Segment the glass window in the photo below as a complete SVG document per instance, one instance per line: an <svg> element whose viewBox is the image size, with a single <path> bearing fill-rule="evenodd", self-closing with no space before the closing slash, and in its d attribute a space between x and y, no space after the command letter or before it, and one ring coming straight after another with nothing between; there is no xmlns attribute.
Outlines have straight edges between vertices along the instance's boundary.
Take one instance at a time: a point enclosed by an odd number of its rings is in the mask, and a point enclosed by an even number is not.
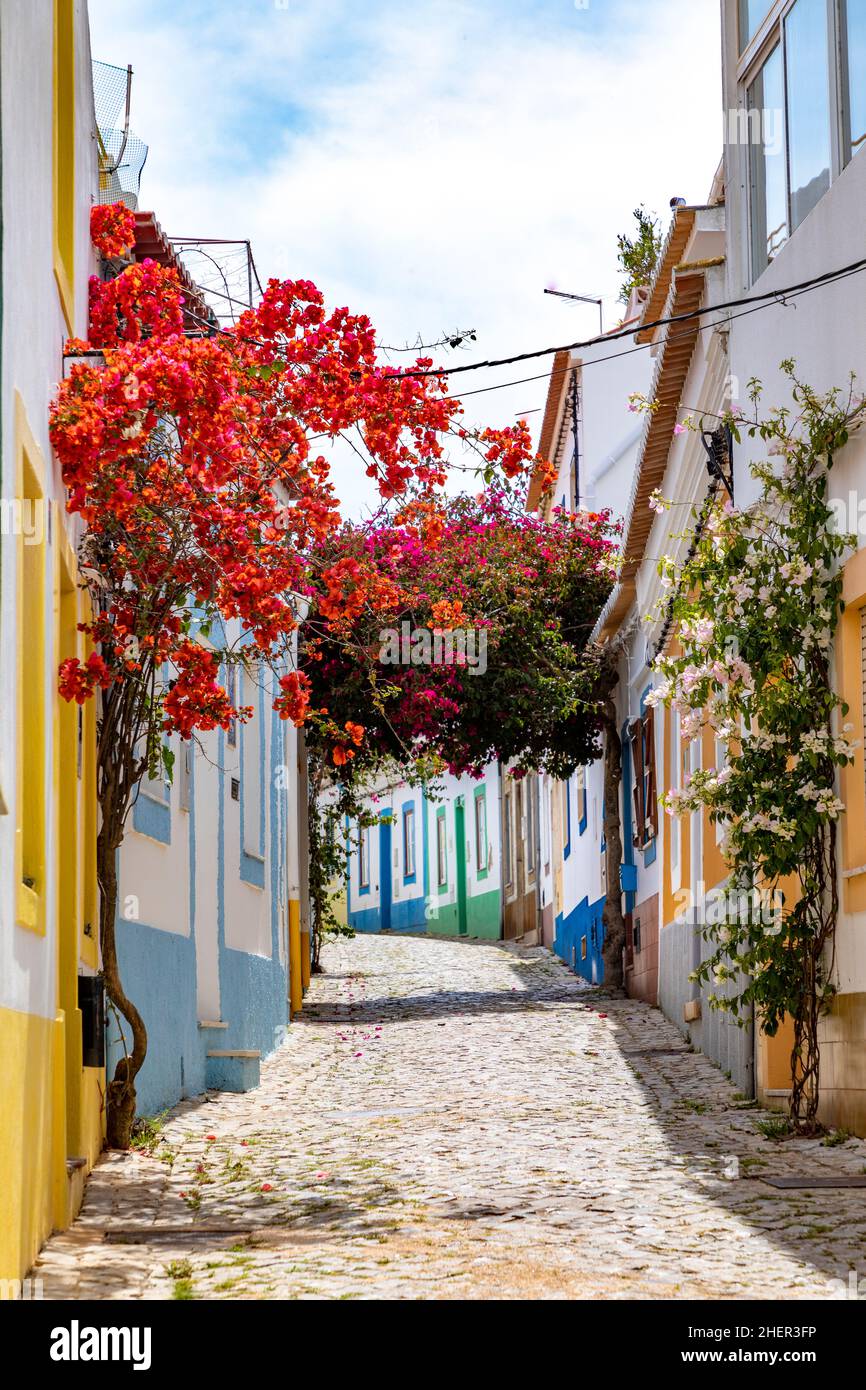
<svg viewBox="0 0 866 1390"><path fill-rule="evenodd" d="M845 132L846 148L846 163L866 144L866 6L862 0L842 0L843 12L842 30L845 45L843 75L845 88L846 126Z"/></svg>
<svg viewBox="0 0 866 1390"><path fill-rule="evenodd" d="M475 824L476 858L477 872L482 873L487 870L488 850L486 812L486 795L482 794L475 797Z"/></svg>
<svg viewBox="0 0 866 1390"><path fill-rule="evenodd" d="M437 881L440 886L448 885L446 826L444 811L437 816Z"/></svg>
<svg viewBox="0 0 866 1390"><path fill-rule="evenodd" d="M757 278L775 257L788 238L784 125L784 89L781 47L777 45L748 89L747 102L750 120L750 179L753 279Z"/></svg>
<svg viewBox="0 0 866 1390"><path fill-rule="evenodd" d="M228 665L226 673L226 696L233 709L237 707L237 673L235 665ZM237 743L237 720L232 718L228 726L226 739L228 746L235 747Z"/></svg>
<svg viewBox="0 0 866 1390"><path fill-rule="evenodd" d="M415 875L415 815L414 808L409 807L404 810L403 817L403 848L404 878L410 878Z"/></svg>
<svg viewBox="0 0 866 1390"><path fill-rule="evenodd" d="M525 810L525 863L527 880L533 881L535 876L537 859L536 826L535 778L528 776L522 785Z"/></svg>
<svg viewBox="0 0 866 1390"><path fill-rule="evenodd" d="M740 52L742 52L756 32L761 22L771 7L770 0L739 0L739 22Z"/></svg>
<svg viewBox="0 0 866 1390"><path fill-rule="evenodd" d="M790 211L791 231L799 226L830 186L831 142L827 0L798 0L785 20L785 40L787 79L787 123L790 183Z"/></svg>
<svg viewBox="0 0 866 1390"><path fill-rule="evenodd" d="M586 769L583 767L579 767L576 775L577 785L577 813L579 824L580 834L585 829L587 816L586 789Z"/></svg>
<svg viewBox="0 0 866 1390"><path fill-rule="evenodd" d="M359 828L359 887L368 889L370 882L369 827L363 826Z"/></svg>

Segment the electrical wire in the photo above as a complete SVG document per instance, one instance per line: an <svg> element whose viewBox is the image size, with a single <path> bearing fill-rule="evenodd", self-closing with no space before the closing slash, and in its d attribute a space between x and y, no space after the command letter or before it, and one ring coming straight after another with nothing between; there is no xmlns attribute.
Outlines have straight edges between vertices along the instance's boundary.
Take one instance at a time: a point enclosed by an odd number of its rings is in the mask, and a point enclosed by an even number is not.
<svg viewBox="0 0 866 1390"><path fill-rule="evenodd" d="M482 369L490 369L548 356L561 352L570 352L632 336L636 333L687 321L709 314L746 305L769 307L768 301L780 303L799 294L866 269L866 257L846 266L789 286L703 307L677 315L668 316L567 344L542 348L500 359L490 359L475 363L447 367L407 369L393 375L406 377L447 376Z"/></svg>
<svg viewBox="0 0 866 1390"><path fill-rule="evenodd" d="M793 300L826 283L839 282L866 269L866 259L842 270L833 273L832 281L828 275L796 289L774 292L773 303L760 302L740 313L728 315L727 323L774 306L780 296L782 301ZM539 374L461 393L459 399L509 387L549 379L550 375L549 371ZM602 356L592 358L580 364L581 370L635 353L651 349L656 344L648 342ZM668 320L659 320L659 324L679 321L725 308L725 304L703 308ZM574 350L579 347L612 340L615 335L610 334L582 345L578 344L572 349L551 349L552 352ZM653 324L641 324L617 336L623 337L653 326ZM665 342L672 343L688 335L684 333L672 333L667 335ZM700 325L697 331L702 332L720 325L712 323ZM454 372L463 368L453 368ZM739 302L748 303L748 299ZM443 374L449 370L443 368Z"/></svg>
<svg viewBox="0 0 866 1390"><path fill-rule="evenodd" d="M395 371L390 374L390 379L435 377L450 376L470 371L491 369L562 352L570 352L631 337L639 332L685 322L733 308L742 308L742 312L728 315L727 323L774 306L785 306L787 302L828 284L840 282L866 269L866 257L845 267L813 277L796 285L703 307L678 315L669 316L566 345L544 348L506 358L449 367ZM550 378L548 371L534 375L460 393L456 400ZM582 369L653 348L654 343L648 342L581 363ZM185 313L211 332L232 336L231 330L209 323L186 307ZM665 343L672 343L687 334L669 333ZM719 325L714 324L699 325L698 333ZM255 340L246 340L260 346L266 345Z"/></svg>

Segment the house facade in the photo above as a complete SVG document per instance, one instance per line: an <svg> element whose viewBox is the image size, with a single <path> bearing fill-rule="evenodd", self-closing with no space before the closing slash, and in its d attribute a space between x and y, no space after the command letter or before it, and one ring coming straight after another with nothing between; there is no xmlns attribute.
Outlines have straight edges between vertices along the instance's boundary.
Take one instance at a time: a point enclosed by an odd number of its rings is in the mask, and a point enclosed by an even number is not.
<svg viewBox="0 0 866 1390"><path fill-rule="evenodd" d="M721 421L732 405L727 315L708 313L695 320L639 331L636 341L651 342L656 366L648 396L660 405L647 419L641 469L627 523L635 559L644 547L633 580L637 609L642 616L639 635L648 670L654 660L676 650L676 634L657 564L663 555L683 565L694 536L697 517L709 494L725 496L730 482L731 441ZM709 948L702 934L710 908L726 884L727 868L721 851L722 831L703 811L679 818L654 812L658 883L651 966L655 979L654 1000L692 1043L731 1075L744 1095L753 1095L756 1029L751 1017L740 1027L727 1013L709 1007L709 991L689 978ZM720 168L706 206L677 206L643 316L647 324L725 302L727 242L724 173ZM654 706L644 698L643 727L652 729L652 779L655 806L666 789L679 789L699 768L723 767L727 752L708 726L699 738L683 740L677 711ZM634 908L630 959L633 971L640 945ZM664 500L652 510L648 502L654 490ZM632 527L639 507L643 517L639 532Z"/></svg>
<svg viewBox="0 0 866 1390"><path fill-rule="evenodd" d="M615 342L601 343L575 354L559 353L554 361L538 449L557 469L557 482L548 499L540 499L535 483L529 488L528 509L610 512L614 519L622 518L623 502L631 494L639 462L644 420L631 407L630 396L648 391L652 366L649 352L618 353ZM602 919L606 880L603 817L604 769L600 758L561 782L545 776L539 778L542 858L540 873L540 940L590 983L603 982ZM636 735L628 714L633 703L640 719L643 663L636 672L631 652L623 661L617 698L623 741L623 881L627 911L632 911L639 896L638 943L643 925L645 949L641 961L650 958L646 947L653 902L657 895L654 842L642 846L641 878L633 837L631 772ZM636 321L643 311L643 298L636 293L625 311L624 324ZM611 632L634 620L633 604L609 619ZM640 687L623 697L623 684ZM650 815L645 817L644 836L650 824ZM642 798L646 790L637 774Z"/></svg>
<svg viewBox="0 0 866 1390"><path fill-rule="evenodd" d="M84 1178L103 1146L105 1082L98 989L98 926L94 709L66 705L56 693L59 654L84 653L77 623L89 617L76 563L78 523L65 512L65 492L48 437L48 404L63 373L63 344L68 335L86 336L89 276L95 269L89 237L89 213L98 185L87 9L79 0L40 4L12 0L0 8L0 152L2 156L2 281L0 427L2 527L0 531L0 964L0 1050L4 1073L0 1098L0 1279L13 1296L49 1231L66 1227L80 1204Z"/></svg>
<svg viewBox="0 0 866 1390"><path fill-rule="evenodd" d="M118 957L122 977L148 1028L148 1054L136 1083L139 1114L156 1114L182 1098L210 1089L246 1090L258 1083L260 1061L282 1043L291 1015L299 1010L304 986L301 941L301 779L297 731L273 713L272 674L234 665L220 674L230 692L234 684L240 704L254 707L251 721L203 735L197 744L174 737L174 775L170 784L160 778L142 783L119 855ZM124 1054L116 1020L110 1031L109 1066Z"/></svg>
<svg viewBox="0 0 866 1390"><path fill-rule="evenodd" d="M306 884L306 771L302 736L274 713L275 674L242 660L246 638L237 621L226 625L211 640L193 619L190 635L235 657L221 666L220 677L233 704L252 707L253 719L183 741L177 734L167 740L174 771L170 781L161 775L141 782L118 856L119 901L116 933L119 968L126 992L140 1010L148 1035L147 1057L136 1081L138 1115L154 1115L206 1089L246 1090L258 1083L261 1060L279 1046L309 982L310 944ZM125 71L100 63L96 73L100 203L124 201L136 214L132 260L151 260L178 273L184 291L184 331L196 335L216 323L215 315L153 211L139 207L139 180L147 146L129 132L112 129ZM109 1074L130 1044L125 1023L110 1010L108 1033ZM116 153L130 151L118 168Z"/></svg>
<svg viewBox="0 0 866 1390"><path fill-rule="evenodd" d="M411 785L399 779L383 779L366 795L366 819L375 817L375 824L347 823L347 921L357 931L425 932L436 935L498 939L502 934L502 857L506 852L500 842L500 779L497 765L491 764L481 778L444 776L433 790Z"/></svg>
<svg viewBox="0 0 866 1390"><path fill-rule="evenodd" d="M767 410L790 402L790 386L779 365L793 358L800 378L818 391L847 387L853 371L858 395L866 389L866 344L862 331L866 301L866 276L860 271L790 299L781 290L860 262L866 201L866 55L866 9L852 0L792 0L744 5L725 0L722 6L728 241L726 297L780 291L761 313L731 317L729 343L730 372L735 395L744 406L748 380L761 380ZM821 1119L866 1134L866 802L864 798L864 644L866 604L866 442L861 431L839 452L829 477L829 497L858 543L844 566L844 611L837 636L833 676L847 704L858 744L854 764L841 771L840 795L845 804L838 844L840 909L836 937L835 970L836 997L821 1027ZM783 1104L789 1082L784 1047L775 1052L759 1044L755 1063L758 1096ZM749 503L756 485L748 470L761 444L746 439L734 452L734 485L737 504Z"/></svg>

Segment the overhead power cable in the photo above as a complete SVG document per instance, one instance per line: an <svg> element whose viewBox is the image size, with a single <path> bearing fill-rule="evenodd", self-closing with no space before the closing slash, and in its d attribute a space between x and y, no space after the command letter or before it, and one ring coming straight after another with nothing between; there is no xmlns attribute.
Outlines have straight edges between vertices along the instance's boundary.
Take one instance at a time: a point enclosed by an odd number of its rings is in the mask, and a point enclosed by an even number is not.
<svg viewBox="0 0 866 1390"><path fill-rule="evenodd" d="M550 375L549 371L538 374L460 393L460 399L474 395L548 379ZM580 364L581 370L639 352L649 350L654 346L653 342L646 342L612 353L592 358ZM792 300L828 282L828 278L822 278L801 288L775 292L772 302ZM840 281L866 269L866 260L848 268L833 273L833 282ZM755 302L752 307L730 315L728 321L740 319L770 307L773 303ZM624 337L654 325L645 324L616 335L610 334L592 341L602 343L611 340L615 336ZM710 306L679 318L694 318L699 314L712 312L714 307L720 309L727 306ZM681 333L670 333L665 342L673 343L687 334ZM700 325L697 331L702 332L718 325L712 323ZM553 349L554 352L568 349ZM740 302L750 303L748 299ZM667 321L676 322L676 318Z"/></svg>
<svg viewBox="0 0 866 1390"><path fill-rule="evenodd" d="M865 269L866 257L846 266L789 286L698 308L681 314L668 316L567 344L546 347L498 359L489 359L471 364L426 368L408 368L392 375L408 377L448 376L475 370L496 368L555 354L561 352L570 352L630 337L636 333L687 321L706 315L747 305L766 307L769 302L784 303L785 299Z"/></svg>
<svg viewBox="0 0 866 1390"><path fill-rule="evenodd" d="M677 315L668 316L565 345L547 347L509 357L447 367L397 370L389 374L391 379L451 376L471 371L493 369L564 352L571 352L632 337L639 332L689 321L726 310L740 308L743 312L729 315L731 319L737 319L786 302L825 285L841 281L866 269L866 257L848 265L787 287L699 308ZM549 371L460 393L461 398L549 378ZM650 341L582 363L582 369L653 347ZM211 333L232 336L231 330L207 322L187 307L184 311ZM667 342L675 342L680 334L668 334ZM708 324L699 326L698 332L716 325Z"/></svg>

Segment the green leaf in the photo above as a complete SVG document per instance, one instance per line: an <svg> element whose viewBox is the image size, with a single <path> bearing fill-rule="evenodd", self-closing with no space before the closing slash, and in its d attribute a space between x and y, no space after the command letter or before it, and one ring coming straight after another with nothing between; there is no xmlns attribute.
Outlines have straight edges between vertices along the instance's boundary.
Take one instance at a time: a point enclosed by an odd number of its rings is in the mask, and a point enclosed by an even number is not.
<svg viewBox="0 0 866 1390"><path fill-rule="evenodd" d="M173 772L175 761L175 755L171 748L165 744L161 744L161 761L169 784L173 783Z"/></svg>

